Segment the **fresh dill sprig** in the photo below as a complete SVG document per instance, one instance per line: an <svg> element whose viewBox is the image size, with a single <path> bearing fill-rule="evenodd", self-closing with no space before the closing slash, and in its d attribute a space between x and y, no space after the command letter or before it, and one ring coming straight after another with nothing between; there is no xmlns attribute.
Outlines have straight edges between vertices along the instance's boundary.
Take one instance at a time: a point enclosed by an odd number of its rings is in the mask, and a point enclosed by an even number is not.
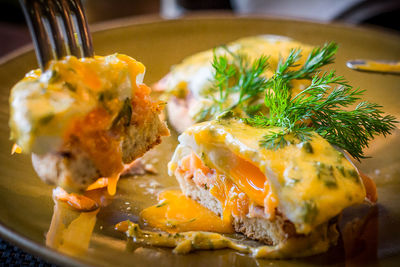
<svg viewBox="0 0 400 267"><path fill-rule="evenodd" d="M214 103L206 112L213 115L239 107L247 113L248 117L242 118L246 123L256 127L276 126L278 130L263 137L259 145L268 149L277 149L286 146L290 140L296 139L302 142L309 140L314 132L322 136L332 144L345 150L356 159L365 158L363 150L375 135L390 133L398 122L394 116L384 114L380 105L364 101L360 101L364 91L353 87L341 76L337 76L335 72L322 72L320 68L333 62L338 45L332 42L312 50L308 56L304 64L300 65L301 49L292 49L287 58L279 62L276 71L269 80L262 75L268 66L267 59L264 55L250 64L245 56L232 53L227 49L234 61L229 61L226 55L218 56L214 53L213 67L214 71L214 91L219 92L213 98ZM290 87L290 82L295 79L307 79L311 82L306 88L293 96ZM230 94L239 94L236 102L227 106L226 102ZM248 100L264 97L263 105ZM359 102L354 109L349 108ZM287 138L290 133L291 138Z"/></svg>
<svg viewBox="0 0 400 267"><path fill-rule="evenodd" d="M215 50L212 65L214 72L213 84L206 96L212 100L214 104L202 111L198 120L201 121L207 118L233 109L237 107L246 108L242 105L254 99L265 90L268 80L263 74L269 68L268 57L262 56L250 64L248 59L245 55L232 53L227 47L221 47L227 52L223 55L217 56ZM257 112L259 109L254 105L252 105L248 112L253 113ZM233 94L237 94L236 100L229 97Z"/></svg>
<svg viewBox="0 0 400 267"><path fill-rule="evenodd" d="M334 42L330 42L321 47L317 47L312 50L308 56L304 64L300 66L297 70L292 70L291 68L299 66L298 62L301 56L301 49L295 49L291 50L286 60L281 59L278 65L276 72L277 76L282 76L283 80L288 82L293 79L312 79L315 73L319 71L320 68L326 65L333 63L335 59L335 55L339 46Z"/></svg>
<svg viewBox="0 0 400 267"><path fill-rule="evenodd" d="M279 126L281 131L265 136L261 142L262 147L278 149L288 144L284 137L288 134L292 134L301 141L305 141L310 137L310 132L314 131L326 139L332 144L345 150L356 159L365 158L363 150L375 135L381 134L385 135L395 128L396 118L390 115L384 115L380 105L363 101L357 104L354 109L347 109L352 105L359 101L364 91L349 85L342 76L337 76L334 71L321 73L316 73L312 80L310 85L293 97L286 86L287 78L281 73L276 72L272 79L272 86L267 89L264 101L265 105L269 110L269 115L258 115L245 120L253 126Z"/></svg>

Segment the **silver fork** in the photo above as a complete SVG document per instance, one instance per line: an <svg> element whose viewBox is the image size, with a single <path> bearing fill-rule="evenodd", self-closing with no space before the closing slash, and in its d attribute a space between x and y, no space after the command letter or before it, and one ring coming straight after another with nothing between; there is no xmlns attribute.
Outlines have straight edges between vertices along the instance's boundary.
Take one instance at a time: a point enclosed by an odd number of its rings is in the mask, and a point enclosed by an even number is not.
<svg viewBox="0 0 400 267"><path fill-rule="evenodd" d="M21 5L32 37L39 66L43 70L45 70L50 60L56 59L60 59L68 55L73 55L79 58L84 57L93 57L93 52L92 41L84 11L80 0L19 0Z"/></svg>

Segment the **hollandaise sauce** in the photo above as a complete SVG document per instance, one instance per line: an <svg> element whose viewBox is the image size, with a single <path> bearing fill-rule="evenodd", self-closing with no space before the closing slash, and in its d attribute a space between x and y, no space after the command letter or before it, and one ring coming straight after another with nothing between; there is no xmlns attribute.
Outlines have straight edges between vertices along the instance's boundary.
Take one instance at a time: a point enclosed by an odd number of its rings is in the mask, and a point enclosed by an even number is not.
<svg viewBox="0 0 400 267"><path fill-rule="evenodd" d="M123 221L115 226L116 230L124 233L135 242L139 244L174 248L173 252L177 254L186 254L192 251L199 250L213 250L229 248L245 254L249 254L256 258L268 258L273 259L289 257L302 257L315 254L326 250L329 244L324 241L327 237L326 232L319 228L312 237L306 240L300 239L289 239L287 243L282 243L275 246L256 245L251 246L241 242L237 239L227 237L221 234L217 233L198 231L191 231L179 233L172 233L149 231L142 230L139 225L130 221ZM320 244L317 240L321 240Z"/></svg>

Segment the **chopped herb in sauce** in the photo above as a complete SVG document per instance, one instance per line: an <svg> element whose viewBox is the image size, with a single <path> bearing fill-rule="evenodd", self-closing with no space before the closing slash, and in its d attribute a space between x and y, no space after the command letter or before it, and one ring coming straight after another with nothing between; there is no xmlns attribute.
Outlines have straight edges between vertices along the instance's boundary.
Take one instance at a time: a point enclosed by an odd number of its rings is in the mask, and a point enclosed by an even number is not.
<svg viewBox="0 0 400 267"><path fill-rule="evenodd" d="M64 83L66 88L69 90L73 92L76 92L77 90L76 86L75 86L68 82L66 82Z"/></svg>
<svg viewBox="0 0 400 267"><path fill-rule="evenodd" d="M182 237L182 235L178 233L177 232L174 236L174 238L178 238Z"/></svg>
<svg viewBox="0 0 400 267"><path fill-rule="evenodd" d="M350 179L351 177L353 181L357 183L361 183L360 182L359 176L356 170L352 169L350 170L347 171L347 172L350 177Z"/></svg>
<svg viewBox="0 0 400 267"><path fill-rule="evenodd" d="M178 225L186 224L187 223L191 223L197 220L195 219L197 218L193 218L184 222L180 222L173 220L167 220L165 224L168 227L173 229L178 227Z"/></svg>
<svg viewBox="0 0 400 267"><path fill-rule="evenodd" d="M54 70L52 70L51 75L48 82L51 83L55 83L59 81L61 79L61 75L59 74L60 73Z"/></svg>
<svg viewBox="0 0 400 267"><path fill-rule="evenodd" d="M226 111L222 113L218 116L217 116L216 120L217 118L218 122L221 122L222 120L226 120L230 119L234 117L234 115L233 111L229 110L230 111Z"/></svg>
<svg viewBox="0 0 400 267"><path fill-rule="evenodd" d="M103 103L103 104L113 99L114 96L112 92L110 91L103 91L99 93L98 98L99 102Z"/></svg>
<svg viewBox="0 0 400 267"><path fill-rule="evenodd" d="M131 99L126 98L122 107L118 114L114 120L112 124L112 128L113 128L119 125L124 125L122 126L127 127L130 125L132 114L132 104L130 100Z"/></svg>
<svg viewBox="0 0 400 267"><path fill-rule="evenodd" d="M305 223L311 223L314 221L318 214L318 209L314 201L310 200L306 200L308 201L305 201L302 208L303 214L303 219Z"/></svg>
<svg viewBox="0 0 400 267"><path fill-rule="evenodd" d="M319 179L329 188L337 188L337 183L336 178L334 175L334 170L332 165L325 164L320 162L317 162L316 161L315 166L317 173L318 179Z"/></svg>
<svg viewBox="0 0 400 267"><path fill-rule="evenodd" d="M301 179L297 178L289 178L285 179L285 186L291 187L295 185L301 181Z"/></svg>
<svg viewBox="0 0 400 267"><path fill-rule="evenodd" d="M310 142L304 142L303 145L304 150L308 153L312 154L314 153L312 145L311 146Z"/></svg>
<svg viewBox="0 0 400 267"><path fill-rule="evenodd" d="M208 240L208 244L209 248L213 250L214 249L214 245L212 241L209 239Z"/></svg>
<svg viewBox="0 0 400 267"><path fill-rule="evenodd" d="M68 67L67 70L72 72L75 73L76 73L76 70L74 68L70 67Z"/></svg>
<svg viewBox="0 0 400 267"><path fill-rule="evenodd" d="M49 123L54 117L55 115L52 113L45 115L44 117L40 118L38 122L39 122L39 125L45 125Z"/></svg>
<svg viewBox="0 0 400 267"><path fill-rule="evenodd" d="M342 165L338 165L337 167L336 165L336 169L341 173L343 177L352 179L355 183L360 183L359 176L356 170L352 169L345 169Z"/></svg>
<svg viewBox="0 0 400 267"><path fill-rule="evenodd" d="M169 220L167 221L166 222L166 226L170 228L176 228L177 227L176 223L173 222Z"/></svg>
<svg viewBox="0 0 400 267"><path fill-rule="evenodd" d="M336 166L336 167L342 175L344 177L346 177L346 173L344 167L341 165L340 165Z"/></svg>
<svg viewBox="0 0 400 267"><path fill-rule="evenodd" d="M163 202L161 203L157 205L156 204L156 208L159 208L164 206L168 204L168 202Z"/></svg>
<svg viewBox="0 0 400 267"><path fill-rule="evenodd" d="M357 171L353 170L348 170L348 173L350 177L354 178L358 178L358 174Z"/></svg>

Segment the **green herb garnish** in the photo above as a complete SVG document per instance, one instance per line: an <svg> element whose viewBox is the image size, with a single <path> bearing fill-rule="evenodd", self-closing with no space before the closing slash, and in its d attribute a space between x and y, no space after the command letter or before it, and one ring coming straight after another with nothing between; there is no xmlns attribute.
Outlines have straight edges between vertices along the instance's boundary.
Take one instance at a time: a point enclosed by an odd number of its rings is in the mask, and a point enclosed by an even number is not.
<svg viewBox="0 0 400 267"><path fill-rule="evenodd" d="M51 83L55 83L59 81L60 81L61 77L60 73L58 71L54 70L52 70L51 73L50 77L48 82L51 84Z"/></svg>
<svg viewBox="0 0 400 267"><path fill-rule="evenodd" d="M68 82L66 82L64 83L67 89L73 92L76 92L77 90L76 86L75 86L72 84Z"/></svg>
<svg viewBox="0 0 400 267"><path fill-rule="evenodd" d="M205 95L205 97L210 99L214 103L209 107L203 110L202 110L197 120L202 121L217 114L239 107L244 110L249 108L248 113L254 113L260 109L253 105L249 106L243 105L256 98L265 90L268 80L263 74L268 67L268 57L264 56L261 56L251 64L245 55L232 53L228 48L223 47L228 54L217 56L215 52L212 65L214 70L214 77L212 86ZM237 96L235 100L231 99L232 94L236 94Z"/></svg>
<svg viewBox="0 0 400 267"><path fill-rule="evenodd" d="M163 202L161 203L156 205L156 208L159 208L164 206L168 204L167 202Z"/></svg>
<svg viewBox="0 0 400 267"><path fill-rule="evenodd" d="M208 115L232 110L237 107L246 112L247 116L239 115L247 124L256 127L263 127L276 126L277 130L265 136L260 141L261 146L268 149L278 149L295 142L304 142L309 141L314 131L331 143L345 150L356 159L365 158L363 150L375 135L390 133L398 122L394 116L384 114L380 105L360 100L365 91L350 86L343 76L336 75L335 71L322 72L320 68L333 62L338 46L332 42L312 50L304 64L300 66L301 49L293 49L287 58L280 61L272 77L268 79L263 74L268 66L267 57L263 56L251 63L243 56L228 51L233 60L229 61L227 55L218 56L214 53L213 67L215 72L213 85L214 94L210 96L214 103L204 112ZM295 79L310 79L310 85L293 96L290 82ZM227 104L230 94L238 94L237 100ZM264 104L258 103L254 100L264 98ZM356 105L354 109L349 108Z"/></svg>
<svg viewBox="0 0 400 267"><path fill-rule="evenodd" d="M118 126L118 125L121 126L127 127L129 126L131 122L132 112L132 103L130 99L128 98L127 97L124 101L123 105L119 112L113 121L111 129L112 128L114 128Z"/></svg>
<svg viewBox="0 0 400 267"><path fill-rule="evenodd" d="M337 183L336 178L334 175L333 166L325 164L320 162L316 162L315 165L317 176L328 188L337 188Z"/></svg>
<svg viewBox="0 0 400 267"><path fill-rule="evenodd" d="M55 116L55 114L54 113L50 113L40 118L38 122L40 126L41 124L42 126L48 124Z"/></svg>
<svg viewBox="0 0 400 267"><path fill-rule="evenodd" d="M302 207L303 219L305 223L313 223L318 214L318 208L316 204L313 200L307 200L306 202L305 200Z"/></svg>

